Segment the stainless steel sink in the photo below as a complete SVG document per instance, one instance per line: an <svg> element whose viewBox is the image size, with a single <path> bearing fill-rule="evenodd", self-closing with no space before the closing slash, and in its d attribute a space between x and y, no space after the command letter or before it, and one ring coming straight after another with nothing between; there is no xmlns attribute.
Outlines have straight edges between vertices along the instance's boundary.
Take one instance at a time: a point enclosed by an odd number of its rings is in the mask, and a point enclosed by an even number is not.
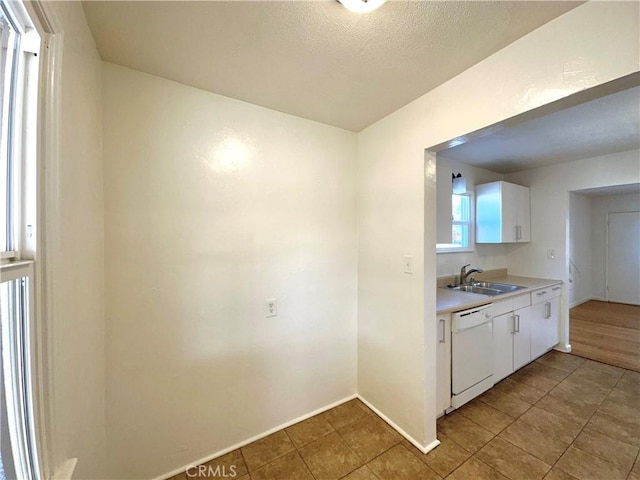
<svg viewBox="0 0 640 480"><path fill-rule="evenodd" d="M486 282L476 282L471 285L461 285L451 288L455 290L492 296L494 296L515 291L526 288L521 286L500 283Z"/></svg>
<svg viewBox="0 0 640 480"><path fill-rule="evenodd" d="M498 295L505 292L496 289L479 286L471 285L462 285L453 288L453 290L463 291L466 292L475 293L493 296Z"/></svg>
<svg viewBox="0 0 640 480"><path fill-rule="evenodd" d="M498 290L502 293L506 293L515 291L520 290L526 288L521 286L516 285L499 283L487 282L476 282L472 285L475 286Z"/></svg>

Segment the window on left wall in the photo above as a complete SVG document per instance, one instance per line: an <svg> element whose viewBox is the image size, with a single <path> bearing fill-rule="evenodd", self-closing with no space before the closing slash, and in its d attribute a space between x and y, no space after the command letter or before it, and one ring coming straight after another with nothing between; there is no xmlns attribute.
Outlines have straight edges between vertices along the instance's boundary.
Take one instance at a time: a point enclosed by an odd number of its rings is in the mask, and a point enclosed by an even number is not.
<svg viewBox="0 0 640 480"><path fill-rule="evenodd" d="M36 218L37 118L40 38L23 4L18 0L0 0L0 199L0 318L0 478L17 478L40 479L42 469L38 454L38 439L34 401L37 383L34 373L35 358L34 329L35 304Z"/></svg>
<svg viewBox="0 0 640 480"><path fill-rule="evenodd" d="M40 38L35 29L31 26L24 8L19 2L2 0L0 14L0 195L3 201L0 211L0 258L33 259L35 248L35 181L37 118L38 58Z"/></svg>

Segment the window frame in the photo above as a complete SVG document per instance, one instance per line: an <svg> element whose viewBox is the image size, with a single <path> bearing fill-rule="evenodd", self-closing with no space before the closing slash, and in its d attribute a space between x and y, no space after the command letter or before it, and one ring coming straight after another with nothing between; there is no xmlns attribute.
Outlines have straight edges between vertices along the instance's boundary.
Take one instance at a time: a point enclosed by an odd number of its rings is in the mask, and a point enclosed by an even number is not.
<svg viewBox="0 0 640 480"><path fill-rule="evenodd" d="M0 4L3 13L16 35L14 58L11 67L11 82L7 107L6 172L7 181L5 222L6 242L7 249L0 250L0 261L5 262L9 260L34 259L35 253L34 231L36 224L36 152L38 119L37 114L38 94L39 61L37 57L40 49L41 37L29 19L29 15L22 2L2 0Z"/></svg>
<svg viewBox="0 0 640 480"><path fill-rule="evenodd" d="M39 214L42 200L36 193L42 175L40 154L42 147L40 110L51 101L42 95L50 92L50 86L40 80L44 68L48 70L53 52L46 51L44 60L38 55L45 39L33 18L34 4L28 6L21 0L0 0L0 9L16 37L13 62L6 71L10 73L10 83L1 93L7 100L6 129L3 128L3 153L6 157L3 167L8 186L2 200L6 214L3 218L7 233L0 251L0 283L10 291L2 320L2 382L0 393L14 408L1 414L0 427L11 441L3 445L3 450L11 447L16 477L36 480L50 477L48 462L48 419L46 415L46 386L50 384L46 357L48 351L43 318L42 266L36 261L36 254L42 247L43 238L36 234L42 220Z"/></svg>
<svg viewBox="0 0 640 480"><path fill-rule="evenodd" d="M2 408L0 427L3 437L12 439L9 443L2 446L3 458L6 462L10 457L12 463L7 470L14 473L19 478L42 479L37 433L36 431L38 419L34 412L34 380L33 358L31 346L33 341L33 312L35 305L34 290L34 261L20 261L2 266L2 276L0 285L17 282L19 286L14 283L16 298L11 298L8 305L3 305L15 314L2 319L2 328L0 332L2 349L2 366L0 391L3 399L13 408ZM10 372L9 378L5 377L6 372Z"/></svg>
<svg viewBox="0 0 640 480"><path fill-rule="evenodd" d="M457 221L453 220L453 214L452 217L452 228L456 225L464 225L468 226L468 245L462 246L453 243L447 244L436 244L436 253L440 254L451 253L456 253L475 252L475 198L474 191L472 190L461 194L456 194L452 193L452 196L463 196L469 198L469 221Z"/></svg>

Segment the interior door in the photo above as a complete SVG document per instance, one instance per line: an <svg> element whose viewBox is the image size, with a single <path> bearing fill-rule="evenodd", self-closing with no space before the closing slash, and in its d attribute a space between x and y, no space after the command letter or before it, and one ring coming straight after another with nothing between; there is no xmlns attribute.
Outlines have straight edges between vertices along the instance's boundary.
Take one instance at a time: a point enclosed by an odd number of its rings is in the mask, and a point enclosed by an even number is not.
<svg viewBox="0 0 640 480"><path fill-rule="evenodd" d="M640 212L627 212L615 213L611 212L608 218L607 286L607 299L612 302L640 305Z"/></svg>

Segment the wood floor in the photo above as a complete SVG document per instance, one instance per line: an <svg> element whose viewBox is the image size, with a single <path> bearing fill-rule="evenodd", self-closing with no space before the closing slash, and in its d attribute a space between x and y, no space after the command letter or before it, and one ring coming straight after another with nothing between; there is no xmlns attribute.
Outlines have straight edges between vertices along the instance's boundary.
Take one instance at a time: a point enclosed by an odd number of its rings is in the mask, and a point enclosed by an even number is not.
<svg viewBox="0 0 640 480"><path fill-rule="evenodd" d="M640 306L629 305L597 301L589 301L570 310L570 341L572 348L572 354L620 367L640 372Z"/></svg>

